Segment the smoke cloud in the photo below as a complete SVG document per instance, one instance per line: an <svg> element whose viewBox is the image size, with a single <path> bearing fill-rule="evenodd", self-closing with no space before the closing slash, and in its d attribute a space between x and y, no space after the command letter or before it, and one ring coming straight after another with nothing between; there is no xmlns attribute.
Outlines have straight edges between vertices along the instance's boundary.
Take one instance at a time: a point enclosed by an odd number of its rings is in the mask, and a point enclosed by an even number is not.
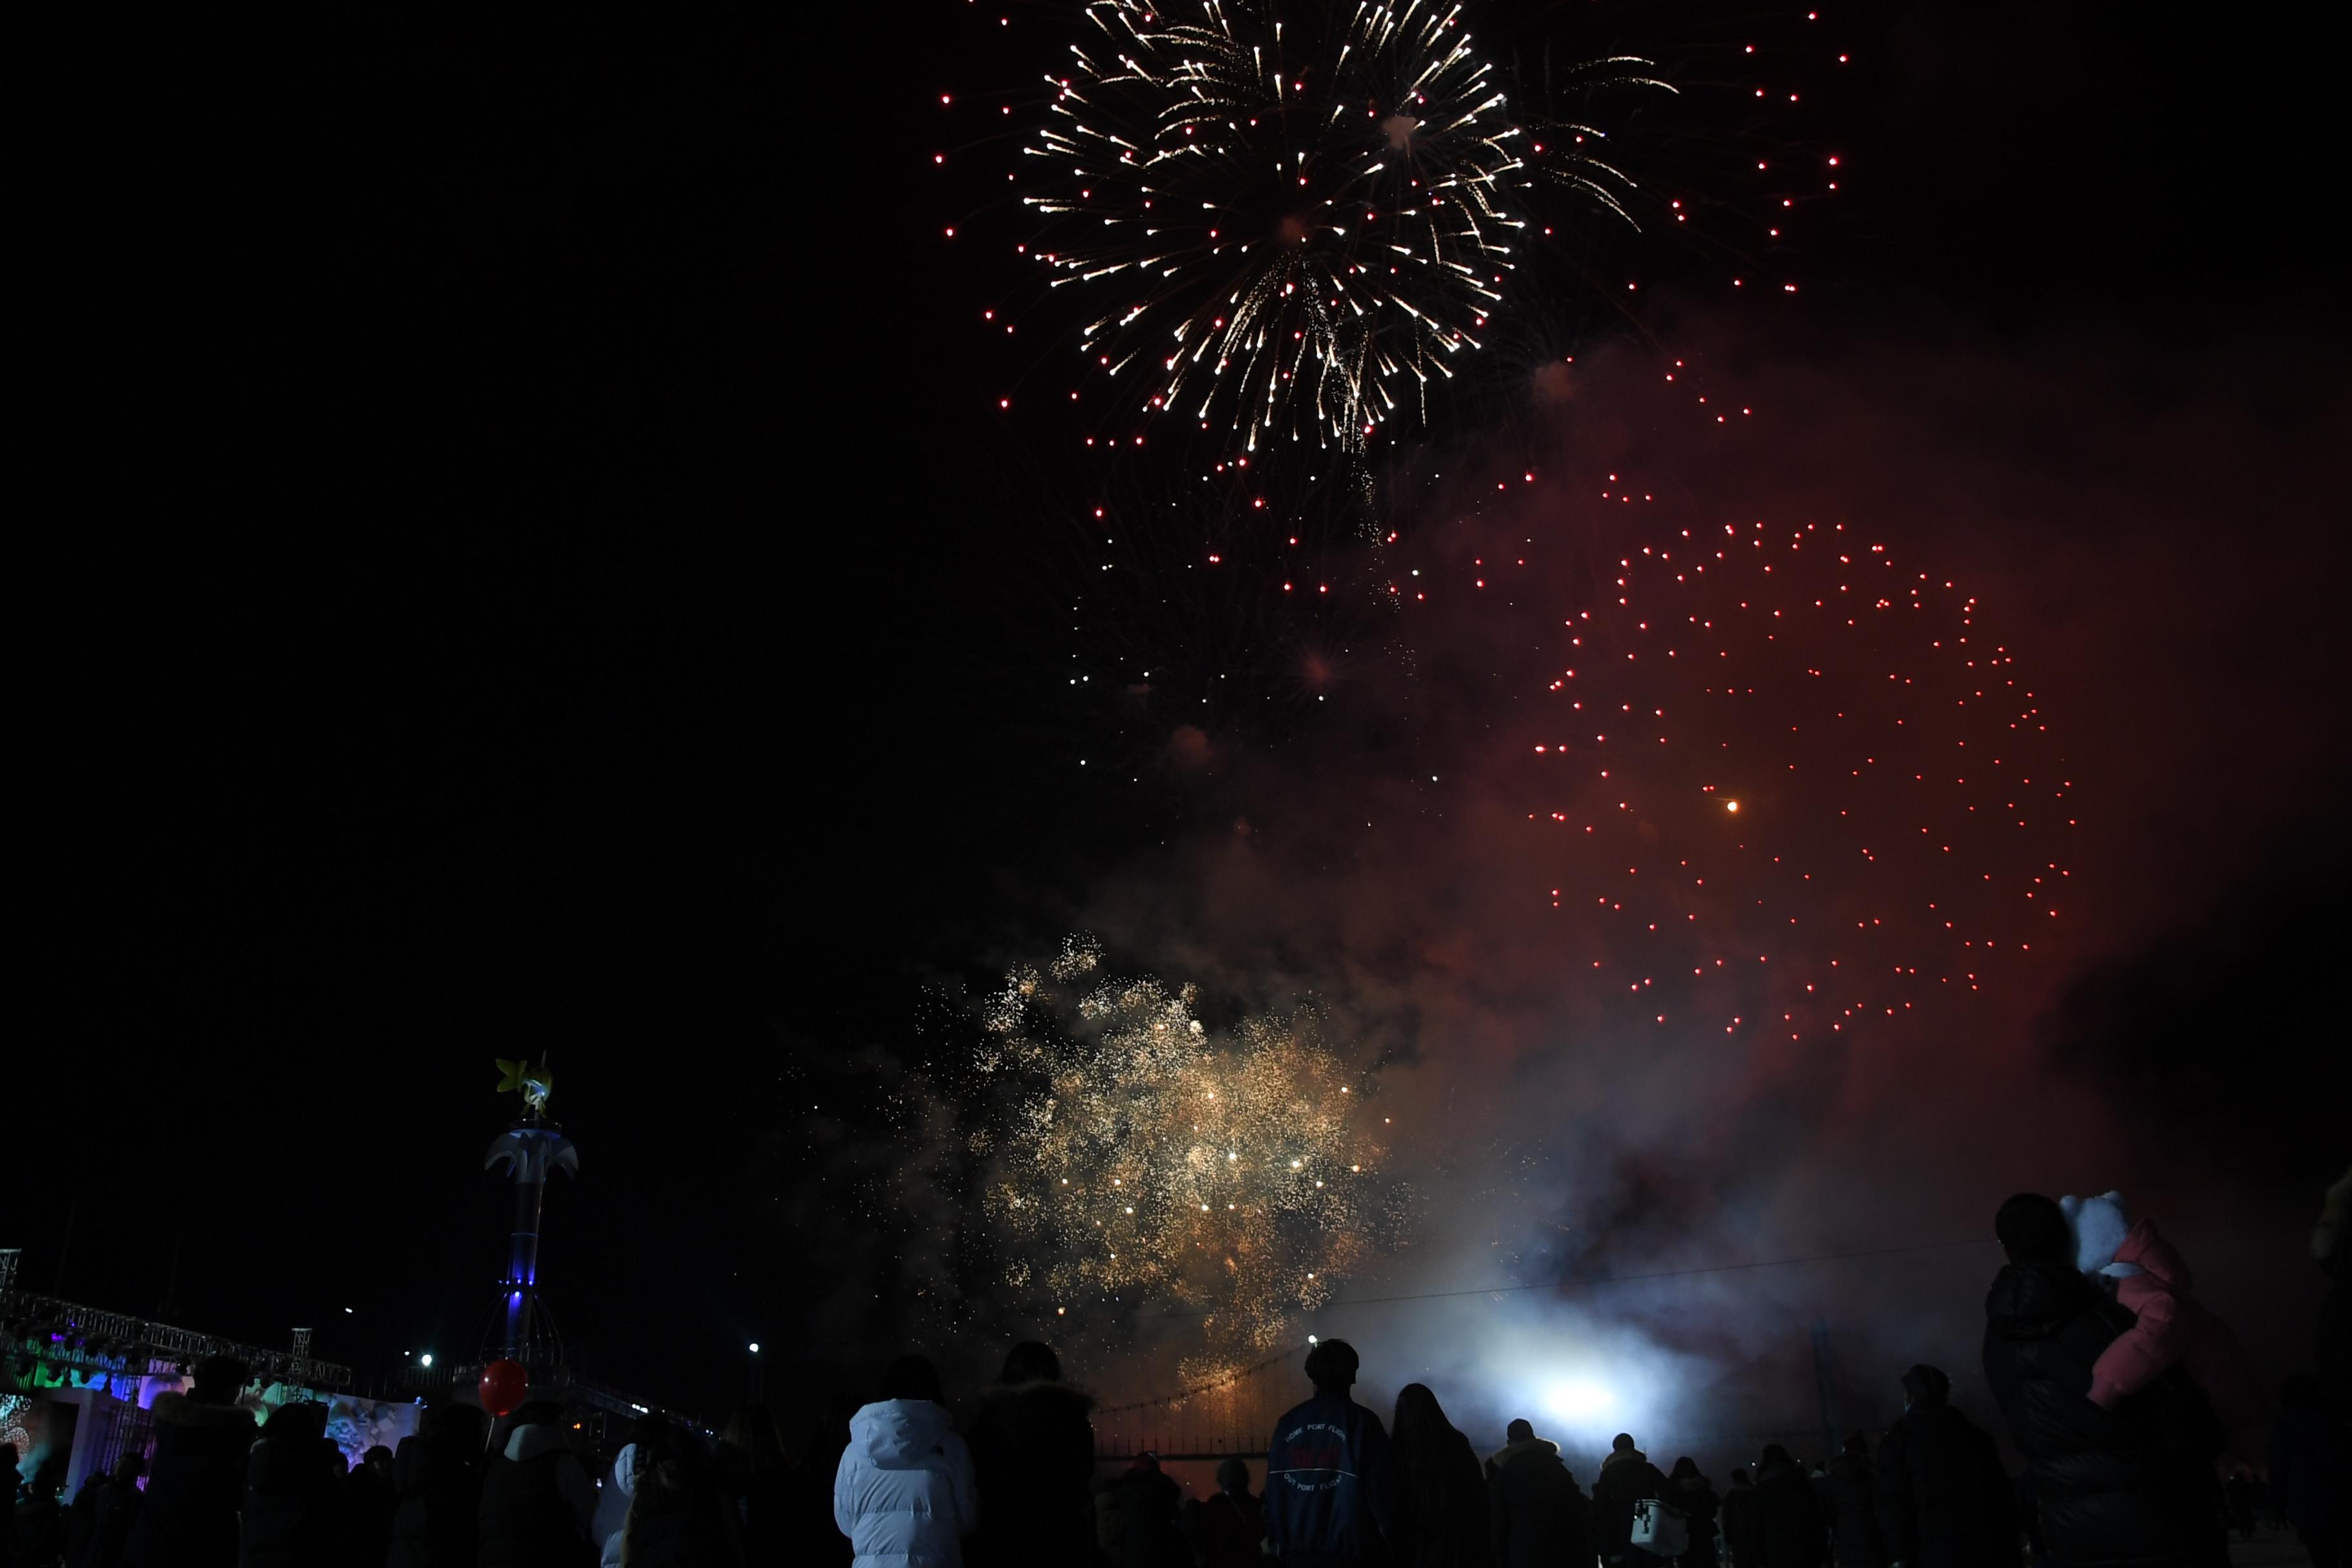
<svg viewBox="0 0 2352 1568"><path fill-rule="evenodd" d="M1993 1207L2011 1190L2123 1191L2177 1234L2213 1303L2291 1371L2316 1306L2295 1265L2315 1192L2342 1163L2322 1110L2288 1093L2242 1096L2200 1120L2150 1064L2237 1061L2235 1074L2309 1074L2326 1000L2306 957L2335 943L2343 921L2297 890L2343 862L2332 791L2346 748L2336 593L2346 562L2325 473L2347 421L2315 353L2279 336L2182 350L2095 328L1987 344L1932 321L1904 336L1811 354L1696 321L1675 341L1720 345L1710 359L1625 351L1535 373L1536 434L1434 457L1381 566L1397 589L1387 631L1315 654L1336 697L1278 748L1222 734L1171 699L1165 755L1202 827L1100 879L1077 915L1122 970L1200 987L1205 1016L1316 1004L1395 1120L1388 1173L1414 1194L1407 1233L1297 1322L1361 1351L1368 1399L1423 1379L1481 1444L1514 1415L1591 1449L1616 1430L1725 1466L1759 1442L1884 1422L1913 1362L1942 1364L1971 1402ZM1127 1303L1139 1352L1081 1373L1128 1397L1171 1385L1186 1325ZM2137 1003L2159 972L2179 1017L2236 1038L2168 1036ZM1003 1300L975 1283L963 1324L1011 1332ZM2242 1159L2254 1117L2266 1159ZM1058 932L1007 944L1034 958Z"/></svg>

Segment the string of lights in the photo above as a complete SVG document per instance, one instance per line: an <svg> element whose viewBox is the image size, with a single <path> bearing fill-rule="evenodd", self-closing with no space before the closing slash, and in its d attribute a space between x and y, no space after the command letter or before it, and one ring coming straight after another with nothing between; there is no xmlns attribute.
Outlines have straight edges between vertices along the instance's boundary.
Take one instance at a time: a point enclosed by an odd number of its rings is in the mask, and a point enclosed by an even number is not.
<svg viewBox="0 0 2352 1568"><path fill-rule="evenodd" d="M1094 1414L1106 1416L1140 1410L1173 1405L1201 1395L1232 1387L1310 1349L1311 1341L1297 1343L1256 1363L1234 1369L1218 1376L1190 1384L1173 1393L1116 1405L1099 1407Z"/></svg>

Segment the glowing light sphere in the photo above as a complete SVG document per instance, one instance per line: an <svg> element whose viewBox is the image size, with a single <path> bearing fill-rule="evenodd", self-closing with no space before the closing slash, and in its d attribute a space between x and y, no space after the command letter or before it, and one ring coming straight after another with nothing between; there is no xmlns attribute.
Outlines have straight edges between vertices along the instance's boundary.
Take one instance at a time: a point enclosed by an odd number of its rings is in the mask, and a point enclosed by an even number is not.
<svg viewBox="0 0 2352 1568"><path fill-rule="evenodd" d="M1604 1416L1616 1407L1618 1402L1611 1390L1602 1384L1589 1378L1567 1378L1551 1383L1543 1389L1540 1398L1544 1412L1560 1422L1576 1424Z"/></svg>
<svg viewBox="0 0 2352 1568"><path fill-rule="evenodd" d="M1380 1L1283 8L1249 0L1165 7L1139 0L1099 0L1086 10L1093 32L1073 47L1069 75L1053 74L1051 111L1026 151L1052 171L1027 203L1045 223L1029 254L1106 302L1080 336L1087 364L1135 382L1134 405L1239 436L1248 449L1280 437L1356 451L1378 425L1408 412L1425 417L1429 394L1483 338L1529 223L1519 207L1548 186L1577 190L1622 217L1628 180L1595 154L1602 133L1589 125L1528 127L1509 119L1506 91L1462 25L1462 7ZM1617 58L1582 68L1595 80L1639 81L1640 60Z"/></svg>

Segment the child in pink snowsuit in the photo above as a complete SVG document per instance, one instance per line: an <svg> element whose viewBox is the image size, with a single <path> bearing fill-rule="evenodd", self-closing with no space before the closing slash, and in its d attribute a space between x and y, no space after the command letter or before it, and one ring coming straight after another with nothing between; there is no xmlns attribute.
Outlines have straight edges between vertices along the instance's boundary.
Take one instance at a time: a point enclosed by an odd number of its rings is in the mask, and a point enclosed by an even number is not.
<svg viewBox="0 0 2352 1568"><path fill-rule="evenodd" d="M2147 1385L2176 1363L2182 1364L2209 1398L2224 1430L2234 1435L2258 1426L2263 1414L2253 1367L2227 1325L2197 1301L2188 1265L2147 1217L2127 1224L2118 1192L2095 1197L2061 1199L2077 1244L2077 1264L2084 1273L2115 1279L2117 1301L2137 1314L2137 1325L2113 1341L2095 1363L2089 1398L2110 1410L2124 1397Z"/></svg>

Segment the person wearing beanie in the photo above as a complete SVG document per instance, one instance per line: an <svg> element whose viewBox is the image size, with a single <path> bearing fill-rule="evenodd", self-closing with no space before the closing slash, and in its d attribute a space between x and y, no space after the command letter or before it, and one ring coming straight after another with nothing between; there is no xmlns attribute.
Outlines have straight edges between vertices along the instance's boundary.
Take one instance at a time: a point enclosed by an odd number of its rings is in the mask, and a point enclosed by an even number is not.
<svg viewBox="0 0 2352 1568"><path fill-rule="evenodd" d="M1874 1508L1874 1472L1868 1441L1864 1432L1852 1432L1839 1453L1826 1464L1825 1514L1831 1535L1832 1559L1836 1568L1886 1568L1887 1558L1880 1538Z"/></svg>
<svg viewBox="0 0 2352 1568"><path fill-rule="evenodd" d="M1756 1472L1755 1500L1746 1529L1749 1546L1739 1561L1748 1568L1819 1568L1828 1555L1827 1528L1811 1479L1784 1447L1775 1443L1763 1447Z"/></svg>
<svg viewBox="0 0 2352 1568"><path fill-rule="evenodd" d="M1230 1456L1219 1463L1215 1474L1219 1491L1202 1506L1200 1524L1202 1568L1259 1568L1264 1529L1262 1500L1250 1492L1251 1475L1246 1461Z"/></svg>
<svg viewBox="0 0 2352 1568"><path fill-rule="evenodd" d="M1937 1367L1915 1364L1901 1378L1906 1411L1881 1440L1873 1483L1873 1502L1881 1542L1894 1568L2015 1568L2020 1533L2012 1487L1992 1438L1949 1402L1949 1378Z"/></svg>
<svg viewBox="0 0 2352 1568"><path fill-rule="evenodd" d="M1162 1471L1158 1455L1148 1450L1136 1456L1125 1472L1106 1489L1107 1505L1117 1515L1112 1532L1117 1546L1110 1558L1112 1568L1190 1568L1192 1554L1179 1523L1182 1489Z"/></svg>
<svg viewBox="0 0 2352 1568"><path fill-rule="evenodd" d="M1642 1500L1664 1499L1665 1478L1639 1448L1631 1434L1620 1433L1612 1440L1612 1452L1602 1460L1593 1489L1598 1552L1602 1561L1615 1565L1638 1563L1631 1539L1635 1512Z"/></svg>

